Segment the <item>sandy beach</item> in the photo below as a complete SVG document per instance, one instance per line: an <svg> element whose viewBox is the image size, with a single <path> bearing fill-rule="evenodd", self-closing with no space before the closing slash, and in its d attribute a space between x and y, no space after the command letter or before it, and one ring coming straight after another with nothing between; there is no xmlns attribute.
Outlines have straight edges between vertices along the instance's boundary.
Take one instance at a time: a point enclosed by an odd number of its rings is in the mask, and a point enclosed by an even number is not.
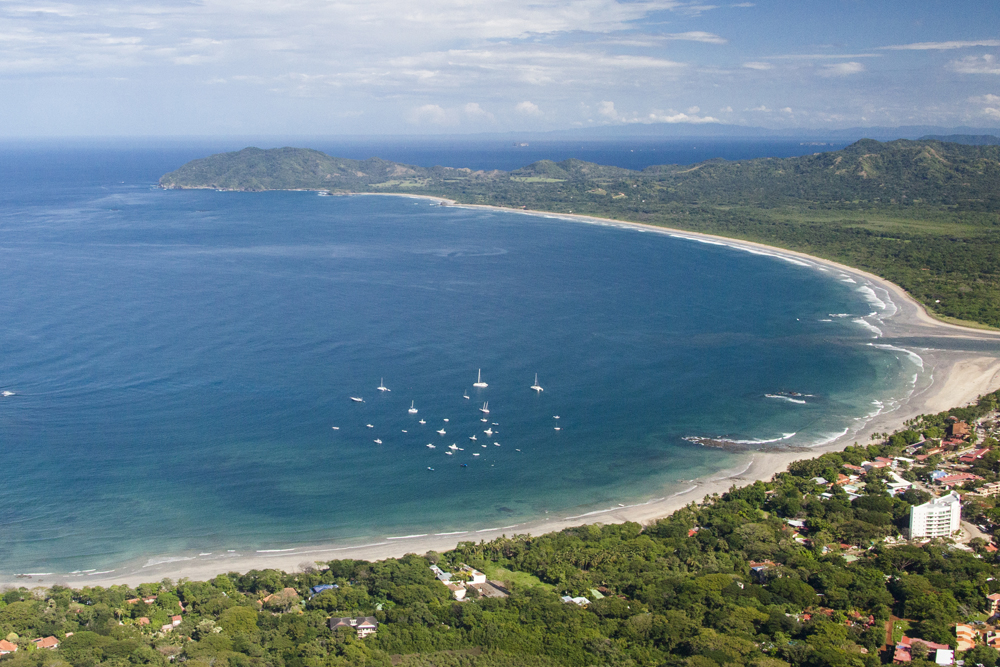
<svg viewBox="0 0 1000 667"><path fill-rule="evenodd" d="M871 289L876 300L884 304L881 315L873 320L881 336L872 343L917 350L926 370L908 398L827 443L808 448L748 452L734 469L665 490L663 496L640 504L613 507L582 514L546 518L530 523L445 534L427 534L371 540L364 544L318 545L268 552L215 554L211 556L179 556L120 567L113 571L7 578L0 583L26 587L62 584L74 587L152 582L166 578L204 580L224 572L271 568L293 571L323 561L344 558L378 560L413 553L448 550L461 541L490 540L505 534L541 534L587 523L650 522L709 495L758 480L767 480L794 461L843 448L856 442L867 443L872 433L891 432L919 414L932 413L974 401L978 396L1000 388L1000 360L991 350L1000 350L1000 332L968 328L936 320L901 288L876 276L837 263L760 244L642 224L574 215L463 205L438 198L423 197L454 206L570 220L665 234L698 242L719 244L800 264ZM975 351L977 343L989 351Z"/></svg>

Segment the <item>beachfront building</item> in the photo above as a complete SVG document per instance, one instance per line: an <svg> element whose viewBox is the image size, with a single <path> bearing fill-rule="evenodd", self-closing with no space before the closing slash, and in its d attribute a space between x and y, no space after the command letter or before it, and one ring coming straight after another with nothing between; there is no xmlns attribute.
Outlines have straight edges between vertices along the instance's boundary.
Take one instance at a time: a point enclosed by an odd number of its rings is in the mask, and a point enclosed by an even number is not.
<svg viewBox="0 0 1000 667"><path fill-rule="evenodd" d="M375 617L363 617L357 618L343 617L341 618L335 617L330 619L329 624L332 631L342 628L354 628L357 632L357 636L362 639L377 632L378 622Z"/></svg>
<svg viewBox="0 0 1000 667"><path fill-rule="evenodd" d="M957 493L952 492L944 496L933 499L925 504L911 507L910 525L909 534L910 539L921 539L943 537L947 537L959 531L961 518L961 502Z"/></svg>

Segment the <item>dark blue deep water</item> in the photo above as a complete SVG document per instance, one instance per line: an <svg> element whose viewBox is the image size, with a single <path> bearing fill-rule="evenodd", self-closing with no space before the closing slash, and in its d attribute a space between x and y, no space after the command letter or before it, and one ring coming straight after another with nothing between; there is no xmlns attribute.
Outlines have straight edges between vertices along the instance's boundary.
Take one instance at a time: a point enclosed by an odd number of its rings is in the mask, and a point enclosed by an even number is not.
<svg viewBox="0 0 1000 667"><path fill-rule="evenodd" d="M683 440L688 435L755 441L759 447L811 445L841 433L908 388L915 366L895 351L873 347L870 331L853 321L876 308L858 284L798 263L665 235L544 217L436 206L419 199L392 197L319 197L312 193L233 193L157 190L154 180L192 156L177 147L141 150L20 148L0 153L0 391L0 439L6 475L0 493L0 572L60 572L116 566L153 555L264 548L514 524L545 514L568 515L684 489L687 480L739 465L739 456ZM479 368L489 388L472 388ZM530 391L536 371L545 392Z"/></svg>

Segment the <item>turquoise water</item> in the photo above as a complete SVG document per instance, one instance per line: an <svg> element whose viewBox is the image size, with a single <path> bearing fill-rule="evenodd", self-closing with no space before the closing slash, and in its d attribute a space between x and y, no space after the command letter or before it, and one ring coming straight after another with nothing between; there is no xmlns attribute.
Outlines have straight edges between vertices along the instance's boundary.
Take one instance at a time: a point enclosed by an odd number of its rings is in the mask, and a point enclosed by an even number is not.
<svg viewBox="0 0 1000 667"><path fill-rule="evenodd" d="M0 440L7 475L0 489L0 573L108 570L137 559L232 549L256 549L511 525L545 515L570 515L688 488L685 480L731 468L738 456L684 440L695 435L753 442L755 447L808 446L831 438L908 390L915 367L905 354L872 346L872 334L853 320L880 309L858 284L814 267L671 236L535 216L434 206L423 200L392 197L318 197L312 193L237 193L157 191L147 179L57 178L40 168L6 185L0 194L0 391ZM162 157L149 156L142 169L155 172ZM473 388L480 367L488 389ZM529 390L537 371L543 393Z"/></svg>

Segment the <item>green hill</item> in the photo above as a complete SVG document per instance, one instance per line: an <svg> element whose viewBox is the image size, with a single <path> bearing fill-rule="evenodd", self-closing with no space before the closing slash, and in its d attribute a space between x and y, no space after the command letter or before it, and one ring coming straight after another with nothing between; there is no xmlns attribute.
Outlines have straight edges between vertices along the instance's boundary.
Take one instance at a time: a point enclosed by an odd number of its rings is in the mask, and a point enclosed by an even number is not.
<svg viewBox="0 0 1000 667"><path fill-rule="evenodd" d="M335 158L314 150L290 148L263 150L252 148L193 161L160 179L165 188L214 188L244 190L317 189L339 192L417 193L445 197L464 203L599 216L717 234L797 250L865 269L898 283L940 316L1000 327L1000 214L1000 146L960 144L930 140L881 142L863 139L839 151L789 158L768 158L731 162L719 159L688 166L663 165L635 171L574 160L538 162L511 172L412 166L372 158L364 161Z"/></svg>

